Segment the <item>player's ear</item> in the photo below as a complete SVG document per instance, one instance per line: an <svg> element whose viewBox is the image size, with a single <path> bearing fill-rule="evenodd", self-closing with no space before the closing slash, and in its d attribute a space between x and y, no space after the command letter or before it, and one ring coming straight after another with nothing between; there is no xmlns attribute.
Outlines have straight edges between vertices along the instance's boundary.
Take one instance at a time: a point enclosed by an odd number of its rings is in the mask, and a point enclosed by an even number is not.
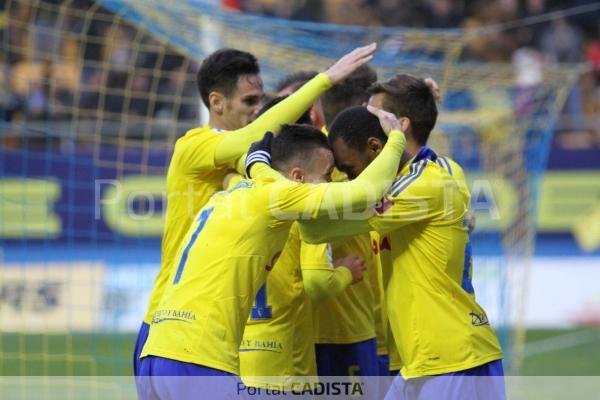
<svg viewBox="0 0 600 400"><path fill-rule="evenodd" d="M300 183L304 182L304 174L305 176L303 169L298 167L294 167L289 171L288 175L289 179Z"/></svg>
<svg viewBox="0 0 600 400"><path fill-rule="evenodd" d="M323 113L321 107L316 104L311 107L310 112L311 121L313 122L313 127L314 125L317 129L321 129L321 127L325 125Z"/></svg>
<svg viewBox="0 0 600 400"><path fill-rule="evenodd" d="M407 117L400 117L399 120L402 131L406 134L412 134L412 127L410 119Z"/></svg>
<svg viewBox="0 0 600 400"><path fill-rule="evenodd" d="M369 137L367 143L367 147L368 151L373 153L377 155L380 153L384 146L384 144L380 139L373 137Z"/></svg>
<svg viewBox="0 0 600 400"><path fill-rule="evenodd" d="M223 94L219 92L210 92L209 97L209 105L210 105L209 109L214 112L218 114L222 114L223 111L225 106L224 104L225 102L225 98Z"/></svg>

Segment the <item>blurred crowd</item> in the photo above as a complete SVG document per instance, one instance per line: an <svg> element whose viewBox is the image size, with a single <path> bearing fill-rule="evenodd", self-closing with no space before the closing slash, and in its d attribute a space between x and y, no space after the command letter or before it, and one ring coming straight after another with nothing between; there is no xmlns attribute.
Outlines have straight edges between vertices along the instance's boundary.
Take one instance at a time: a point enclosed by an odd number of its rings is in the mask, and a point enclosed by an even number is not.
<svg viewBox="0 0 600 400"><path fill-rule="evenodd" d="M10 121L40 121L73 119L72 111L77 110L77 118L123 119L123 114L132 119L197 120L199 116L197 89L194 81L197 63L162 42L126 22L115 23L115 17L93 0L0 0L1 67L0 118ZM554 62L589 63L590 70L570 95L565 110L566 119L576 120L566 127L582 135L570 135L566 145L596 146L600 135L600 11L560 16L534 24L536 16L576 7L591 6L592 1L524 0L206 0L233 11L290 19L367 26L403 26L419 28L469 29L493 26L502 28L491 33L474 36L461 55L462 60L506 62L522 67L524 80L530 79L532 66Z"/></svg>
<svg viewBox="0 0 600 400"><path fill-rule="evenodd" d="M559 122L559 130L569 134L558 138L566 147L584 147L597 146L600 141L600 4L593 0L321 0L223 0L224 5L232 10L289 19L352 25L373 26L402 26L415 28L464 29L474 29L497 26L497 30L474 36L468 43L461 55L463 61L505 62L514 64L519 83L526 85L536 78L536 73L543 64L556 62L567 63L588 63L590 68L570 94L565 106L563 118ZM589 11L569 15L569 10ZM539 18L546 13L550 18Z"/></svg>
<svg viewBox="0 0 600 400"><path fill-rule="evenodd" d="M147 121L153 119L198 121L199 111L195 75L198 65L193 60L106 10L92 0L0 0L3 12L0 18L0 34L2 42L0 60L2 91L0 95L0 119L12 122L103 120L122 123L124 119L131 121Z"/></svg>
<svg viewBox="0 0 600 400"><path fill-rule="evenodd" d="M274 17L352 25L375 26L402 26L415 28L470 29L486 26L504 26L504 30L492 35L482 36L469 50L465 58L483 61L510 62L515 51L524 46L532 47L551 60L561 62L579 62L587 60L599 67L600 59L598 52L600 33L600 11L588 12L568 17L558 17L543 23L535 23L529 19L544 14L577 7L593 6L596 2L589 0L561 1L557 0L323 0L292 0L288 1L266 0L223 0L224 4L231 9ZM520 20L522 24L507 24Z"/></svg>

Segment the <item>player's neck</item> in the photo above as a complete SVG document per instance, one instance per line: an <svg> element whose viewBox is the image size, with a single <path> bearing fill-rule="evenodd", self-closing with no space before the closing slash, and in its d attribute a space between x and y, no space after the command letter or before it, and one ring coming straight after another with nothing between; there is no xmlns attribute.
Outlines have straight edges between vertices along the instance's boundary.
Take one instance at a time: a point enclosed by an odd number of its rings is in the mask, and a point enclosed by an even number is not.
<svg viewBox="0 0 600 400"><path fill-rule="evenodd" d="M218 130L234 130L227 126L227 125L225 121L221 116L211 113L210 112L208 124L211 128Z"/></svg>
<svg viewBox="0 0 600 400"><path fill-rule="evenodd" d="M422 146L411 140L407 140L406 146L401 158L399 167L398 172L400 172L409 161L413 158L414 158L421 148Z"/></svg>

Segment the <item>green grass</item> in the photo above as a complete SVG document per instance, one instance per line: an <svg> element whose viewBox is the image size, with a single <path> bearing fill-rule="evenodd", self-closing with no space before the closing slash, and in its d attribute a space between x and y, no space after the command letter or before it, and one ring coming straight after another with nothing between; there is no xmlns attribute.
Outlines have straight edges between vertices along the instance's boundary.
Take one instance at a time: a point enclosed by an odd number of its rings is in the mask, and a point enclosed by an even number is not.
<svg viewBox="0 0 600 400"><path fill-rule="evenodd" d="M0 334L0 375L71 375L88 376L92 375L101 376L130 375L132 368L132 353L136 338L135 334L84 334L62 335L40 335Z"/></svg>
<svg viewBox="0 0 600 400"><path fill-rule="evenodd" d="M131 375L132 351L135 341L135 334L108 334L40 335L0 334L0 375L6 376L23 375L48 375L59 376L63 375L98 376ZM522 374L532 376L600 376L600 328L590 328L571 330L536 330L528 332L527 337L528 349L537 348L537 352L526 357Z"/></svg>
<svg viewBox="0 0 600 400"><path fill-rule="evenodd" d="M527 332L527 340L529 351L534 347L541 347L544 351L525 357L522 374L532 376L600 376L600 327L594 328L585 328L570 330L536 330Z"/></svg>

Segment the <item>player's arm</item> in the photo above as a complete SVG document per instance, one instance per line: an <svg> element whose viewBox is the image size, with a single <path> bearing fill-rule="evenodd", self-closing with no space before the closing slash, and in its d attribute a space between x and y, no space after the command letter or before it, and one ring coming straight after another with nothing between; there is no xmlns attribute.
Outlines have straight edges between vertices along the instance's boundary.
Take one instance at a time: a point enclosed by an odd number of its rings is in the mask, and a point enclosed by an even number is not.
<svg viewBox="0 0 600 400"><path fill-rule="evenodd" d="M234 168L238 174L243 175L245 175L245 169L246 159L247 153L244 153L242 156L237 159L234 165Z"/></svg>
<svg viewBox="0 0 600 400"><path fill-rule="evenodd" d="M473 232L476 226L476 218L470 206L470 193L467 182L466 176L462 167L455 161L448 157L440 157L438 163L443 166L447 166L448 172L452 175L459 185L461 189L465 192L467 203L469 210L466 216L466 220L469 233Z"/></svg>
<svg viewBox="0 0 600 400"><path fill-rule="evenodd" d="M337 217L346 218L368 219L369 209L377 203L384 195L396 175L406 143L401 124L393 114L368 105L369 110L378 117L383 130L388 136L388 140L381 152L354 180L345 182L326 183L319 185L324 187L322 201L315 209L312 218L331 216L333 211ZM352 215L345 215L348 211L352 211ZM362 213L356 215L357 211Z"/></svg>
<svg viewBox="0 0 600 400"><path fill-rule="evenodd" d="M357 178L351 181L320 184L325 187L323 195L324 200L320 207L316 216L329 215L333 210L338 213L350 210L354 212L364 210L375 205L385 193L396 175L401 156L404 150L406 141L403 133L399 129L390 130L388 141L379 156L365 168Z"/></svg>
<svg viewBox="0 0 600 400"><path fill-rule="evenodd" d="M376 44L373 44L355 49L341 58L325 72L319 74L295 92L260 116L256 120L245 127L238 130L221 133L222 137L215 150L214 159L215 165L219 166L233 162L245 153L251 143L261 139L265 132L270 131L277 133L283 124L295 122L313 103L333 85L341 81L359 67L372 59L372 55L376 49Z"/></svg>
<svg viewBox="0 0 600 400"><path fill-rule="evenodd" d="M370 232L372 229L367 219L343 220L319 219L315 220L306 220L300 221L299 228L302 235L307 243L315 244L335 241L346 237L364 234Z"/></svg>
<svg viewBox="0 0 600 400"><path fill-rule="evenodd" d="M396 173L405 142L404 133L395 130L390 133L389 138L384 148L375 160L353 181L334 183L324 183L315 185L305 184L291 184L282 180L282 185L273 185L269 205L273 215L280 219L306 220L329 216L341 218L356 218L366 220L370 215L369 210L384 194L390 185ZM254 177L275 176L280 175L263 163L253 163L250 168L250 176ZM343 215L352 212L352 216Z"/></svg>
<svg viewBox="0 0 600 400"><path fill-rule="evenodd" d="M379 116L385 132L389 135L387 143L376 159L353 181L312 185L301 184L273 185L273 191L269 205L273 215L281 219L292 219L301 220L335 216L345 218L367 219L370 215L369 210L384 194L395 176L406 142L404 134L399 130L400 126L398 121L392 114L371 107L371 110ZM261 153L267 154L259 150L248 156L249 168L249 174L253 178L269 171L261 163L268 164L268 154L262 158ZM255 168L262 168L263 173Z"/></svg>
<svg viewBox="0 0 600 400"><path fill-rule="evenodd" d="M337 240L341 238L371 231L376 231L381 234L387 233L406 225L432 218L445 212L443 205L440 201L442 188L436 187L417 179L391 198L384 198L381 205L368 220L328 220L300 221L300 231L305 241L309 243L320 243ZM390 191L394 195L394 185Z"/></svg>
<svg viewBox="0 0 600 400"><path fill-rule="evenodd" d="M363 260L355 256L351 256L339 259L332 263L330 255L330 244L313 245L302 242L301 247L301 265L303 278L304 288L307 294L313 303L318 303L328 298L336 296L352 284L362 280L365 264Z"/></svg>
<svg viewBox="0 0 600 400"><path fill-rule="evenodd" d="M449 222L456 217L464 217L464 213L460 216L452 215L452 207L446 208L444 200L444 188L426 180L421 177L412 181L407 185L401 185L399 190L394 191L395 185L390 190L390 197L385 199L383 204L369 220L369 224L372 229L383 235L401 227L411 224L433 219L446 218ZM417 175L420 168L425 168L426 164L425 162L416 167Z"/></svg>

